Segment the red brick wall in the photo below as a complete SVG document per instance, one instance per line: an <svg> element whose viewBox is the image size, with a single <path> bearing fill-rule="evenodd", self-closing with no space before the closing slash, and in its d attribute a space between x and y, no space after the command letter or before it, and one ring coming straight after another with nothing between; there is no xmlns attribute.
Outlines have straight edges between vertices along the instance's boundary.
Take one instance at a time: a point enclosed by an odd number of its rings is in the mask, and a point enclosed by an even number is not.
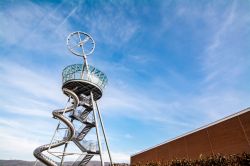
<svg viewBox="0 0 250 166"><path fill-rule="evenodd" d="M131 165L139 162L143 163L149 161L168 161L172 159L181 159L185 158L196 159L202 154L202 156L208 156L208 155L221 153L222 154L235 154L239 153L246 152L250 153L250 111L226 120L198 131L185 136L167 143L154 148L144 152L131 157Z"/></svg>

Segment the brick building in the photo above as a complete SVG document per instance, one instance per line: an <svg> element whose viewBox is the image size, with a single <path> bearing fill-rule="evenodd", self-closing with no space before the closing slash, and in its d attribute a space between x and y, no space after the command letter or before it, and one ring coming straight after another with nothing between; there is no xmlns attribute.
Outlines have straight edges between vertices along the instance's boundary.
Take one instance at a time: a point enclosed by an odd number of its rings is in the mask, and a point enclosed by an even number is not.
<svg viewBox="0 0 250 166"><path fill-rule="evenodd" d="M246 109L210 124L202 127L196 130L190 132L178 137L140 152L131 156L131 165L139 162L143 163L149 161L168 161L174 159L181 159L185 158L194 159L198 159L200 155L205 156L221 153L219 154L226 154L224 155L246 152L250 153L250 108Z"/></svg>

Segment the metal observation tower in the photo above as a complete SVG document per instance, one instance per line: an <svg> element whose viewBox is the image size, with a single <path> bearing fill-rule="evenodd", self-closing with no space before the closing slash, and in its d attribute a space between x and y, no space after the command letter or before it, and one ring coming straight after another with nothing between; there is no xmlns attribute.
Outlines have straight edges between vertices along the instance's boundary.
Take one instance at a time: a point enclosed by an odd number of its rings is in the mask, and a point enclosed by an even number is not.
<svg viewBox="0 0 250 166"><path fill-rule="evenodd" d="M90 161L93 156L100 155L101 165L104 166L103 153L102 148L101 137L104 139L110 162L112 166L112 160L105 132L101 115L96 101L101 98L103 90L107 82L107 78L105 74L93 66L88 65L87 56L93 53L95 47L95 43L93 39L89 34L82 32L72 32L67 39L67 47L72 53L83 58L83 64L75 64L67 66L62 73L62 90L65 95L68 96L68 101L66 107L62 109L54 110L52 113L54 118L59 121L50 143L36 148L33 153L36 158L46 165L51 166L66 165L66 158L71 162L67 162L67 166L69 163L73 166L85 166ZM88 140L88 138L95 138L95 140ZM99 132L101 128L102 133Z"/></svg>

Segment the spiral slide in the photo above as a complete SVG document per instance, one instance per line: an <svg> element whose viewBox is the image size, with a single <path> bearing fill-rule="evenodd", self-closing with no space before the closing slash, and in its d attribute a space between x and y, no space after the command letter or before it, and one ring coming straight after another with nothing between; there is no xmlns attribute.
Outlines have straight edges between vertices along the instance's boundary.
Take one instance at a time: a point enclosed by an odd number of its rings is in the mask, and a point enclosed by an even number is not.
<svg viewBox="0 0 250 166"><path fill-rule="evenodd" d="M51 166L58 166L57 163L42 153L42 152L47 150L50 148L55 148L65 144L72 139L75 133L74 125L63 115L64 113L69 112L75 110L79 103L79 99L76 94L72 91L69 90L65 88L64 87L63 91L65 94L72 97L74 102L72 106L68 107L65 109L61 109L53 111L53 117L57 118L58 119L65 124L68 128L68 133L66 137L62 140L54 142L53 142L50 144L43 145L35 149L33 153L36 158L46 165Z"/></svg>

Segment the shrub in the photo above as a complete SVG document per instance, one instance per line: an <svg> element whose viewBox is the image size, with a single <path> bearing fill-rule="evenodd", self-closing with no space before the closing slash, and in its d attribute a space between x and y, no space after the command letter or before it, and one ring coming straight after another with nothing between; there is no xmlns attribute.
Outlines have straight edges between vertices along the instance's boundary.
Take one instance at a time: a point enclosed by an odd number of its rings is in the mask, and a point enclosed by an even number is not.
<svg viewBox="0 0 250 166"><path fill-rule="evenodd" d="M195 160L181 159L175 159L171 161L167 162L154 162L138 163L131 165L134 166L250 166L250 154L248 153L244 153L242 154L234 155L230 155L224 156L220 154L210 156L206 157L202 157L202 154L199 159Z"/></svg>

